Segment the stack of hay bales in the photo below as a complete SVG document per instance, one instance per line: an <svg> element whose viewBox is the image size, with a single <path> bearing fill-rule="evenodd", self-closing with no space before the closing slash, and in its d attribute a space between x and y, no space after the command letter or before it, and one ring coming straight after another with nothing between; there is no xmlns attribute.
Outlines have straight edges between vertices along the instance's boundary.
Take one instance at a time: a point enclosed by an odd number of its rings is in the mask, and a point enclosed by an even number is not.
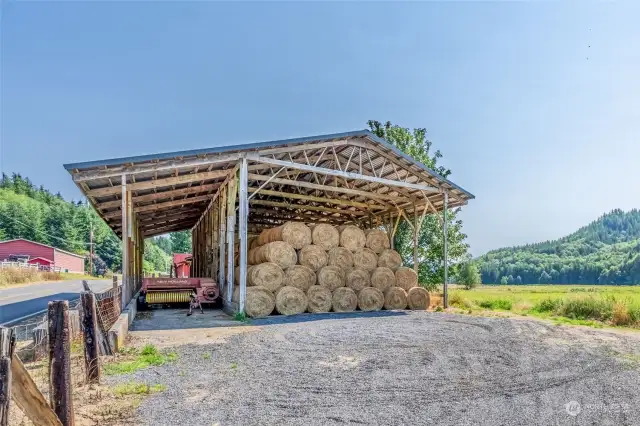
<svg viewBox="0 0 640 426"><path fill-rule="evenodd" d="M354 225L337 227L327 224L318 224L311 227L299 222L288 222L281 226L265 230L256 238L250 240L249 246L247 276L246 313L253 317L263 317L276 312L285 315L307 312L349 312L358 309L365 311L376 311L382 309L427 309L429 305L429 293L418 285L418 276L412 269L402 266L402 260L399 254L390 248L389 239L386 233L379 229L364 231ZM239 293L234 291L236 301Z"/></svg>

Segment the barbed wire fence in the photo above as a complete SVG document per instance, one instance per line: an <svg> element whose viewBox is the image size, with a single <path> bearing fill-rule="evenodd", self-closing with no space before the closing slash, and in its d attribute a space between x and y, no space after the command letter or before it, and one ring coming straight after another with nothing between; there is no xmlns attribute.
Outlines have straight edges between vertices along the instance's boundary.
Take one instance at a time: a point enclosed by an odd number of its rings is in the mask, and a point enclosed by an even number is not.
<svg viewBox="0 0 640 426"><path fill-rule="evenodd" d="M24 323L11 327L17 340L15 354L22 362L33 381L44 397L49 400L50 389L49 342L49 319L47 314L42 314ZM70 375L73 392L73 399L81 398L84 387L88 382L87 366L85 360L85 354L84 335L82 327L83 319L83 308L79 299L69 303L70 367ZM106 341L108 331L118 319L121 312L121 286L115 286L103 292L94 293L96 322L102 339ZM11 425L26 426L33 424L22 410L15 404L11 404L9 419ZM98 365L89 362L89 369L100 369L99 357L95 360ZM101 350L101 355L106 354Z"/></svg>

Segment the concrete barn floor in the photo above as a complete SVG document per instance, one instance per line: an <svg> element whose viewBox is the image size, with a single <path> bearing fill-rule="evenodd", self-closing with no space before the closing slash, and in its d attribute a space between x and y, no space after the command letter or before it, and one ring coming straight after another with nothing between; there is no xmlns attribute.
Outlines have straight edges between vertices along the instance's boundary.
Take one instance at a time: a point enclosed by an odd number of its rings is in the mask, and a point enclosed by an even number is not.
<svg viewBox="0 0 640 426"><path fill-rule="evenodd" d="M178 329L168 312L151 312L149 317L164 334L134 325L133 339L174 348L180 357L173 363L140 371L117 380L165 384L168 390L145 399L136 412L135 424L156 425L190 424L195 425L422 425L433 424L456 425L570 425L579 424L620 425L640 424L640 334L553 325L532 320L475 317L444 313L414 312L389 312L338 314L308 314L291 317L274 317L252 322L251 326L216 327L229 319L209 311L186 318L182 310ZM212 328L200 327L209 321Z"/></svg>

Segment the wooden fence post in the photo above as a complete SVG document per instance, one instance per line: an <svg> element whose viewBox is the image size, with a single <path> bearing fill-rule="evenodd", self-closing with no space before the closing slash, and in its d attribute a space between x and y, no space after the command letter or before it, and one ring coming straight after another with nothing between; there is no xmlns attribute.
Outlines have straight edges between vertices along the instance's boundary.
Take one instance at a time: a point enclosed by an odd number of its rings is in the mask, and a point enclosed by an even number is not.
<svg viewBox="0 0 640 426"><path fill-rule="evenodd" d="M11 401L12 376L11 367L11 362L15 348L15 337L13 329L10 328L0 327L0 426L8 426L9 409Z"/></svg>
<svg viewBox="0 0 640 426"><path fill-rule="evenodd" d="M87 383L99 383L100 379L99 350L95 297L93 293L83 292L81 295L81 303L83 312L82 319L84 338L84 352L86 377Z"/></svg>
<svg viewBox="0 0 640 426"><path fill-rule="evenodd" d="M50 404L60 421L65 426L74 426L74 414L72 396L70 352L70 337L71 331L69 318L68 305L68 301L53 301L48 303L49 370L49 382Z"/></svg>
<svg viewBox="0 0 640 426"><path fill-rule="evenodd" d="M116 290L118 286L118 280L117 275L114 274L112 278L113 278L113 289Z"/></svg>

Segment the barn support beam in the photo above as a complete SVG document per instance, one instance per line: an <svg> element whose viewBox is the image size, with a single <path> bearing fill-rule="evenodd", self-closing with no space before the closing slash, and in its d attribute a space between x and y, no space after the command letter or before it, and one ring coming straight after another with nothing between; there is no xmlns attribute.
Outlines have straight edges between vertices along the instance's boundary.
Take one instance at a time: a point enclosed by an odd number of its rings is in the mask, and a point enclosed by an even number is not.
<svg viewBox="0 0 640 426"><path fill-rule="evenodd" d="M448 308L448 234L447 236L448 230L447 228L448 224L448 194L445 190L444 195L443 225L443 256L444 272L443 295L443 299L444 308Z"/></svg>
<svg viewBox="0 0 640 426"><path fill-rule="evenodd" d="M237 185L238 181L237 174L234 173L234 177L228 181L227 188L227 203L226 207L227 235L227 260L226 283L227 292L226 297L227 306L232 306L232 300L234 288L234 269L235 241L235 229L236 219L235 206L237 195Z"/></svg>
<svg viewBox="0 0 640 426"><path fill-rule="evenodd" d="M122 244L122 259L121 263L122 275L121 306L123 310L128 302L126 299L127 289L127 285L129 278L129 272L128 267L129 263L128 248L128 236L129 232L128 228L129 226L127 200L128 200L127 183L126 175L122 175L121 196L121 200L122 204L121 211L122 235L121 234Z"/></svg>
<svg viewBox="0 0 640 426"><path fill-rule="evenodd" d="M247 269L247 253L248 249L247 240L247 233L248 211L249 208L247 187L248 183L248 166L247 159L243 158L240 162L239 193L239 234L240 239L239 254L239 303L238 310L241 314L245 312L246 287Z"/></svg>

